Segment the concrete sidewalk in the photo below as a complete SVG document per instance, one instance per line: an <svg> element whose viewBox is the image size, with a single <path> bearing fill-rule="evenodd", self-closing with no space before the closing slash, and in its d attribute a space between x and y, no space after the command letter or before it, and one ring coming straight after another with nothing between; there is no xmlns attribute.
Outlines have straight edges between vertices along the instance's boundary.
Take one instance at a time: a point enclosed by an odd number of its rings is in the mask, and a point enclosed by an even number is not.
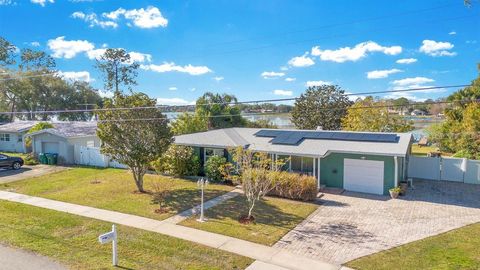
<svg viewBox="0 0 480 270"><path fill-rule="evenodd" d="M331 264L297 255L282 249L262 245L226 236L190 228L173 224L167 221L160 221L133 215L68 203L4 191L0 191L0 199L68 213L114 223L159 233L204 245L254 259L264 263L288 269L301 270L327 269L340 269L341 266Z"/></svg>

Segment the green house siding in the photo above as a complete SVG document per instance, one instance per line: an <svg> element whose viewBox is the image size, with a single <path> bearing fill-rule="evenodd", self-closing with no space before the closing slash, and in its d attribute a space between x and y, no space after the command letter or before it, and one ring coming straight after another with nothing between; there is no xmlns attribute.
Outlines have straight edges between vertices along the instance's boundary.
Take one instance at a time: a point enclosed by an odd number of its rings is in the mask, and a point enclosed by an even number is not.
<svg viewBox="0 0 480 270"><path fill-rule="evenodd" d="M326 157L321 159L320 164L320 178L321 184L330 187L343 188L344 162L344 158L351 159L361 159L363 156L367 160L384 161L384 195L388 195L388 190L394 186L395 176L394 158L387 156L365 155L353 154L335 153L331 153ZM400 181L403 171L399 165L399 181ZM399 157L398 162L400 166L401 160Z"/></svg>

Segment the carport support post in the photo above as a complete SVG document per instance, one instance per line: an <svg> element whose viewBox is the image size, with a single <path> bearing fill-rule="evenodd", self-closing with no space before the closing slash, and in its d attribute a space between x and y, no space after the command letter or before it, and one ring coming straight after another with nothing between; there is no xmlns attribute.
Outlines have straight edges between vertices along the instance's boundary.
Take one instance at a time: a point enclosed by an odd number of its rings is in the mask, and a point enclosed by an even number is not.
<svg viewBox="0 0 480 270"><path fill-rule="evenodd" d="M394 156L394 166L395 170L394 168L395 177L394 175L395 183L395 187L398 187L399 183L398 182L398 157L396 156Z"/></svg>

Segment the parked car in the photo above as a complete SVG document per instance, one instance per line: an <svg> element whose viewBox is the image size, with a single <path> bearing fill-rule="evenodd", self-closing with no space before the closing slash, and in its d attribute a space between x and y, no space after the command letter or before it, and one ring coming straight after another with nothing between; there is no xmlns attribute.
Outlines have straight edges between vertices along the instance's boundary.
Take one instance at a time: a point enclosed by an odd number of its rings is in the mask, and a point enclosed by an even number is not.
<svg viewBox="0 0 480 270"><path fill-rule="evenodd" d="M14 157L3 154L0 154L0 167L3 168L11 168L15 170L17 170L21 168L24 164L24 160L22 158L18 157Z"/></svg>

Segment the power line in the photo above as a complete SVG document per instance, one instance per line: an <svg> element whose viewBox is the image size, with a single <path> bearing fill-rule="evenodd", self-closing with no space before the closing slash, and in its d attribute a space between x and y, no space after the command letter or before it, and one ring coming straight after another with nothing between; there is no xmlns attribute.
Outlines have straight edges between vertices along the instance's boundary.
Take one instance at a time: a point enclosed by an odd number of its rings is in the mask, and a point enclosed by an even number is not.
<svg viewBox="0 0 480 270"><path fill-rule="evenodd" d="M179 107L183 108L188 107L207 106L214 105L234 105L254 103L264 103L275 102L290 101L294 101L298 99L298 97L293 98L271 99L256 100L237 102L222 102L202 103L194 105L170 105L172 106L164 105L136 107L108 108L86 109L64 110L38 111L24 112L0 112L0 115L31 114L48 114L71 113L84 113L91 112L114 111L131 110L152 109L156 109L167 106L170 107ZM414 88L404 89L390 90L378 91L366 92L354 93L342 94L345 96L353 96L368 95L386 93L410 92L417 91L424 91L438 89L453 88L466 87L471 85L469 84L463 84L461 85L456 85L440 86L432 87Z"/></svg>
<svg viewBox="0 0 480 270"><path fill-rule="evenodd" d="M223 118L239 116L244 117L252 116L284 114L285 113L275 112L273 113L247 113L233 114L211 115L201 115L196 117L205 118ZM161 120L165 121L170 120L176 120L180 117L167 118L169 117L158 117L156 118L130 118L106 120L99 120L96 122L117 122L140 121L148 121ZM375 108L388 108L403 107L414 106L419 104L397 105L393 104L389 105L385 104L386 105L373 105L367 106L349 107L348 110L368 109ZM480 98L478 99L467 99L463 100L443 101L439 101L425 102L420 104L421 105L446 104L463 103L467 103L480 102ZM322 107L317 110L344 110L347 108L329 107Z"/></svg>

